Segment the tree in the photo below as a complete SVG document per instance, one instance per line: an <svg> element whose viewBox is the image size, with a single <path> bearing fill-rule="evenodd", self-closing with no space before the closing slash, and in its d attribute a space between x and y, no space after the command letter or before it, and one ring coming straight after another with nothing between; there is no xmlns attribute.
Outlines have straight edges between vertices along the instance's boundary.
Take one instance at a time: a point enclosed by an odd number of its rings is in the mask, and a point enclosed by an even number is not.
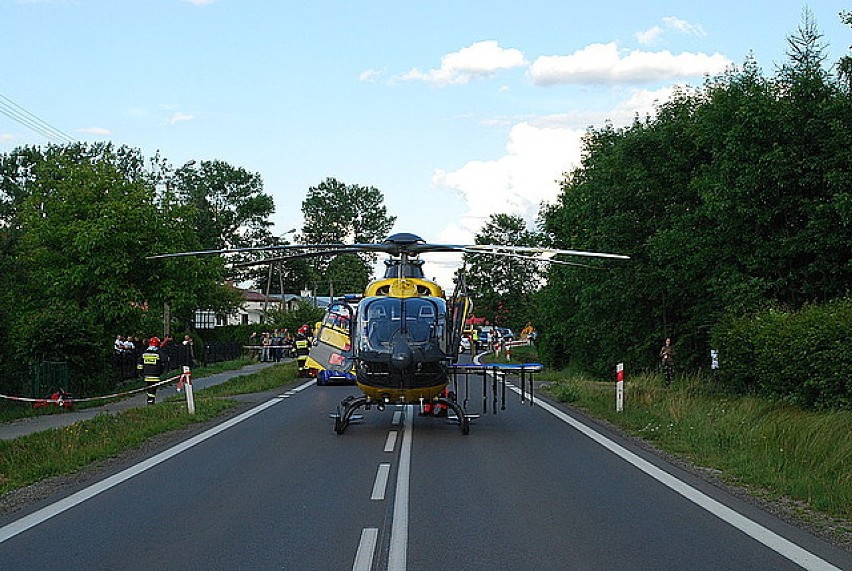
<svg viewBox="0 0 852 571"><path fill-rule="evenodd" d="M519 328L531 318L531 295L540 286L541 274L537 262L527 261L512 257L464 253L463 262L467 267L465 279L472 298L476 315L499 324ZM520 216L504 214L492 214L475 237L475 243L514 246L536 246L539 242L539 238L535 233L528 230L524 221Z"/></svg>
<svg viewBox="0 0 852 571"><path fill-rule="evenodd" d="M791 309L844 296L852 279L849 245L852 241L852 169L848 160L852 129L852 101L822 68L824 57L818 32L807 16L797 35L790 38L790 60L769 80L750 57L743 66L707 81L701 90L681 92L658 108L655 116L620 130L607 126L587 133L582 164L564 179L558 202L542 211L543 229L553 246L631 254L630 263L602 272L575 272L552 267L540 299L541 344L546 361L563 364L569 358L604 375L621 359L652 367L662 339L672 335L678 347L680 364L697 367L706 361L712 327L727 316L752 312L770 302Z"/></svg>
<svg viewBox="0 0 852 571"><path fill-rule="evenodd" d="M222 263L219 259L145 260L146 255L197 247L192 228L180 222L188 214L185 208L156 191L157 175L145 166L145 160L137 150L105 144L79 144L30 148L0 157L0 172L4 173L3 202L4 249L1 264L10 271L0 275L0 310L4 311L5 335L10 351L4 353L6 370L45 358L67 358L78 375L95 376L109 371L92 371L92 363L101 363L117 332L154 334L163 322L159 309L168 301L178 314L187 314L196 307L229 308L234 304L221 287Z"/></svg>
<svg viewBox="0 0 852 571"><path fill-rule="evenodd" d="M309 188L308 193L302 204L302 210L305 220L305 226L302 231L302 240L307 243L371 243L383 240L394 224L396 217L387 215L387 209L383 204L384 198L383 193L377 188L346 184L330 177L317 186Z"/></svg>
<svg viewBox="0 0 852 571"><path fill-rule="evenodd" d="M222 160L203 161L196 167L194 161L177 169L172 176L166 178L165 183L168 189L173 192L181 203L191 207L191 213L185 223L194 228L202 249L240 248L268 244L271 237L269 230L272 224L269 219L274 210L273 198L264 193L262 179L258 173L251 173L240 167L234 167ZM250 271L233 270L230 277L237 280L249 278ZM245 254L234 257L235 262L256 259L256 255Z"/></svg>
<svg viewBox="0 0 852 571"><path fill-rule="evenodd" d="M372 243L383 241L396 220L396 216L389 216L383 203L384 197L381 191L374 187L367 187L356 185L348 185L333 178L328 178L317 186L309 188L308 193L302 204L302 210L305 222L300 238L303 243L332 244ZM328 281L325 274L329 270L330 260L316 259L313 265L314 275L310 276L310 283L315 283L321 288L323 283ZM372 274L371 265L376 259L376 255L366 254L358 254L363 268L353 270L357 276Z"/></svg>
<svg viewBox="0 0 852 571"><path fill-rule="evenodd" d="M844 55L837 64L838 72L838 76L842 83L842 86L845 90L847 94L852 94L852 55ZM842 22L851 27L852 27L852 11L841 11L839 14Z"/></svg>

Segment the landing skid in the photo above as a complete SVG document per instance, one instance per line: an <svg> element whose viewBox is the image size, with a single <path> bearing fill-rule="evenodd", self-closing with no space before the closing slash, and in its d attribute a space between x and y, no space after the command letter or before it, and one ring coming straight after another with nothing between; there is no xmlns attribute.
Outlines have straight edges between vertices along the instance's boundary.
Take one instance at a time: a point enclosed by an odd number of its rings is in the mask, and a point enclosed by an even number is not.
<svg viewBox="0 0 852 571"><path fill-rule="evenodd" d="M470 431L470 418L466 415L462 406L454 399L440 397L435 400L439 405L442 404L453 410L458 420L461 431L463 435L468 435Z"/></svg>
<svg viewBox="0 0 852 571"><path fill-rule="evenodd" d="M354 412L363 407L369 407L373 404L368 397L364 396L356 398L351 396L342 401L338 409L337 414L333 415L334 419L334 431L339 435L344 433L346 429L353 420L359 417L353 417ZM459 404L455 400L441 397L434 400L437 405L444 405L453 410L458 420L462 435L468 435L470 431L470 417L465 414L463 407ZM339 410L342 405L343 411Z"/></svg>
<svg viewBox="0 0 852 571"><path fill-rule="evenodd" d="M369 398L365 396L355 398L350 396L342 402L338 409L337 415L335 416L334 429L337 434L343 434L353 418L354 412L362 407L370 404ZM343 413L340 412L340 406L344 407Z"/></svg>

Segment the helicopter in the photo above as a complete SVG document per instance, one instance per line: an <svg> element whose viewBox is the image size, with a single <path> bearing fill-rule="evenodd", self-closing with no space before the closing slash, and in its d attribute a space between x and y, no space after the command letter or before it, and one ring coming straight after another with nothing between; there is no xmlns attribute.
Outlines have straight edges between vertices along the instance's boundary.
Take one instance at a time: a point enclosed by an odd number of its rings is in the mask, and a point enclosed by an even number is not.
<svg viewBox="0 0 852 571"><path fill-rule="evenodd" d="M234 265L245 266L272 263L302 258L353 253L387 253L384 276L370 282L358 303L341 301L330 305L318 330L308 358L308 367L317 375L352 377L362 395L348 397L341 402L334 417L334 431L342 435L358 409L375 407L381 411L388 405L428 405L453 410L463 434L469 434L472 415L466 412L467 396L460 402L450 384L457 388L458 376L480 371L486 388L485 367L458 364L460 344L464 326L472 307L462 273L458 277L454 293L448 298L441 285L424 277L422 254L437 252L456 252L510 257L556 264L582 266L586 264L555 259L559 255L626 260L628 256L618 254L519 246L430 244L413 233L396 233L377 244L323 244L289 245L162 254L150 258L158 258L253 251L283 251L283 255ZM497 374L501 369L521 374L522 387L527 375L542 369L540 364L489 365L492 370L495 414L497 395ZM505 378L503 374L503 396L505 409Z"/></svg>

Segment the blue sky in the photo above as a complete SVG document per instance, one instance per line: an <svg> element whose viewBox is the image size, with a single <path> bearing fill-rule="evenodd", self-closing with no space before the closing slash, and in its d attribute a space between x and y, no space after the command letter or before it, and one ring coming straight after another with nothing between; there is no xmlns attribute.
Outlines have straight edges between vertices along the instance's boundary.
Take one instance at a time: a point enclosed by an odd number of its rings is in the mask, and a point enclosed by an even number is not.
<svg viewBox="0 0 852 571"><path fill-rule="evenodd" d="M518 213L533 222L541 202L553 200L558 192L557 178L578 162L582 132L609 119L618 126L653 109L653 101L665 99L675 84L700 85L705 74L715 74L752 53L768 75L785 59L786 37L795 31L807 4L826 40L831 63L850 50L852 31L839 21L839 10L852 8L846 1L635 1L451 1L95 0L0 0L0 51L3 55L0 94L72 137L84 141L109 140L139 149L148 157L158 151L177 167L189 160L220 160L260 173L276 205L275 228L278 233L302 224L300 206L308 188L331 176L350 184L374 186L383 191L389 212L399 217L394 231L409 231L435 242L469 242L490 213ZM22 145L45 145L50 139L0 114L0 153ZM447 277L453 266L436 260L434 273Z"/></svg>

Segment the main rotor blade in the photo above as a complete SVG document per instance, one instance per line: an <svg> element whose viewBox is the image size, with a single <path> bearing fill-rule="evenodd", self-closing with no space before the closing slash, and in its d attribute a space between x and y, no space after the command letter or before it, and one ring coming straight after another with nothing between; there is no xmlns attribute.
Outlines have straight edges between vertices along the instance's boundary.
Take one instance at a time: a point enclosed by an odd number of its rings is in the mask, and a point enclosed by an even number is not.
<svg viewBox="0 0 852 571"><path fill-rule="evenodd" d="M520 246L492 245L470 245L463 247L467 250L476 250L487 253L491 253L503 251L533 254L564 255L629 260L629 256L618 254L586 251L580 250L571 250L547 248Z"/></svg>
<svg viewBox="0 0 852 571"><path fill-rule="evenodd" d="M463 252L475 255L488 255L501 256L550 264L563 265L581 267L598 270L602 270L606 268L576 262L572 262L550 258L546 258L531 256L510 252L488 251L484 252L476 250L464 249Z"/></svg>
<svg viewBox="0 0 852 571"><path fill-rule="evenodd" d="M226 254L248 252L258 252L282 250L325 250L326 252L313 254L317 255L328 255L342 251L351 252L374 252L381 253L388 252L390 246L382 244L291 244L289 245L278 245L223 249L194 251L160 254L147 257L146 259L156 259L207 255Z"/></svg>
<svg viewBox="0 0 852 571"><path fill-rule="evenodd" d="M332 255L336 255L350 253L361 253L365 251L363 248L342 248L340 249L315 251L313 252L302 252L289 255L250 261L235 263L230 265L235 268L247 267L271 263L284 262L299 259Z"/></svg>

